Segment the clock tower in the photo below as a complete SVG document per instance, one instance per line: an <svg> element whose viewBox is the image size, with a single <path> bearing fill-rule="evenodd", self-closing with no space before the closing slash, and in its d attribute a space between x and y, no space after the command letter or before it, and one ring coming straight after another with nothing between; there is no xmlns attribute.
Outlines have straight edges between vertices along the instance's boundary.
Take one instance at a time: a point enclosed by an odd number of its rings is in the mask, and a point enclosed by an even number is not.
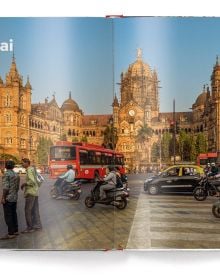
<svg viewBox="0 0 220 280"><path fill-rule="evenodd" d="M141 161L144 162L144 157L146 157L145 162L151 158L141 148L137 141L137 136L141 128L146 125L151 127L151 120L154 118L158 118L159 114L158 89L158 80L156 71L152 71L149 65L143 62L142 55L142 50L138 48L136 61L132 64L130 64L126 72L121 73L120 94L120 103L116 97L115 98L113 104L113 111L114 125L117 129L118 140L116 149L124 154L126 160L125 164L127 168L132 169L139 167L141 165Z"/></svg>

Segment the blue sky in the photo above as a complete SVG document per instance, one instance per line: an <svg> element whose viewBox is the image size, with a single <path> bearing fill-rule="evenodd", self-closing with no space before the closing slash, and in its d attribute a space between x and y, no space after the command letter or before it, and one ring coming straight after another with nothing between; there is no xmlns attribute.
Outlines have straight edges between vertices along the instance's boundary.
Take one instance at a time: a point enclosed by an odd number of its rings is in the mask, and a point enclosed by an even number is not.
<svg viewBox="0 0 220 280"><path fill-rule="evenodd" d="M203 84L209 84L212 70L217 54L220 54L220 18L208 18L140 17L132 18L114 19L114 77L115 85L113 89L112 52L112 20L101 18L0 18L0 42L14 39L16 60L19 72L25 79L28 74L33 88L32 98L33 102L43 101L47 96L51 98L54 91L59 105L68 97L68 92L72 91L72 97L86 114L100 114L111 113L112 96L114 91L119 95L119 87L115 84L120 81L120 72L127 70L128 66L136 60L136 48L142 48L144 61L157 71L160 82L160 111L172 111L172 99L176 98L176 110L181 111L188 111L197 96L202 90ZM9 69L12 53L0 52L0 75L4 78Z"/></svg>

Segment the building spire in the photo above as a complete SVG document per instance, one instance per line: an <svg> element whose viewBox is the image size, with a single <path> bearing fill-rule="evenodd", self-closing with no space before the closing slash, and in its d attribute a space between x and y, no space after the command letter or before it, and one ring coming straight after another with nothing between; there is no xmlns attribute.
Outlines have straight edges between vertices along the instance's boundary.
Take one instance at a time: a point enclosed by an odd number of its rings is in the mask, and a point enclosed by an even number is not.
<svg viewBox="0 0 220 280"><path fill-rule="evenodd" d="M143 49L139 48L137 50L137 60L142 60L142 50Z"/></svg>
<svg viewBox="0 0 220 280"><path fill-rule="evenodd" d="M216 66L218 66L219 65L218 56L217 54L216 59Z"/></svg>
<svg viewBox="0 0 220 280"><path fill-rule="evenodd" d="M72 99L71 95L71 91L69 91L69 99Z"/></svg>

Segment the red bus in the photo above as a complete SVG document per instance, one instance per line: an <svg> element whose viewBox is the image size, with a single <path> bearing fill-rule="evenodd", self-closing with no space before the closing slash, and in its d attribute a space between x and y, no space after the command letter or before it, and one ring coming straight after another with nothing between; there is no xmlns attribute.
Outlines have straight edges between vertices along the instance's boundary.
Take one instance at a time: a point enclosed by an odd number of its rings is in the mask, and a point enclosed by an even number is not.
<svg viewBox="0 0 220 280"><path fill-rule="evenodd" d="M62 173L66 172L66 165L71 164L76 168L76 178L81 179L94 179L99 176L103 177L106 173L106 169L108 165L112 165L119 166L121 172L125 174L124 163L124 158L123 154L97 145L85 143L73 143L66 141L58 141L55 146L50 147L49 161L49 165L50 173L51 178L55 178L62 174Z"/></svg>
<svg viewBox="0 0 220 280"><path fill-rule="evenodd" d="M217 159L217 153L215 152L211 152L213 153L209 153L199 154L197 157L197 165L199 165L204 167L208 164L206 163L212 163L212 162L216 163Z"/></svg>

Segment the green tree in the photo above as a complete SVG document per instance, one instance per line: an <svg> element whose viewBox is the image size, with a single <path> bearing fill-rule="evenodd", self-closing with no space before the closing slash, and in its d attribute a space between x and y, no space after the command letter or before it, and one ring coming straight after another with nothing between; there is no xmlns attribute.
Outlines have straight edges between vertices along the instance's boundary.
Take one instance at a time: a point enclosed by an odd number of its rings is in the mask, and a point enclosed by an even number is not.
<svg viewBox="0 0 220 280"><path fill-rule="evenodd" d="M106 127L104 131L104 141L103 146L107 148L114 149L115 149L116 145L118 140L117 131L115 127L112 126L114 125L110 125L106 126Z"/></svg>
<svg viewBox="0 0 220 280"><path fill-rule="evenodd" d="M48 139L44 137L40 137L39 139L39 143L37 149L37 153L36 151L38 163L43 165L48 162L48 158L50 146L54 145L52 144L54 143L50 140L52 139Z"/></svg>
<svg viewBox="0 0 220 280"><path fill-rule="evenodd" d="M67 141L67 137L66 134L62 134L61 137L61 141Z"/></svg>
<svg viewBox="0 0 220 280"><path fill-rule="evenodd" d="M76 136L72 138L72 142L78 142L78 136L77 138ZM81 141L82 141L82 140L81 139Z"/></svg>
<svg viewBox="0 0 220 280"><path fill-rule="evenodd" d="M184 157L186 150L185 152L186 146L187 141L188 143L188 136L186 132L184 131L186 130L181 130L179 134L179 154L181 158L181 160L185 161L184 160L185 156Z"/></svg>
<svg viewBox="0 0 220 280"><path fill-rule="evenodd" d="M195 142L195 147L196 153L197 155L201 153L207 153L207 143L206 138L204 134L204 133L201 132L197 134Z"/></svg>
<svg viewBox="0 0 220 280"><path fill-rule="evenodd" d="M157 161L160 156L160 146L159 142L154 142L151 149L151 161L153 162L157 162Z"/></svg>
<svg viewBox="0 0 220 280"><path fill-rule="evenodd" d="M82 142L87 143L88 141L87 137L86 136L82 136L81 141Z"/></svg>
<svg viewBox="0 0 220 280"><path fill-rule="evenodd" d="M169 162L170 161L171 153L170 148L172 141L172 137L170 133L169 132L165 132L162 137L161 142L161 148L162 160L166 162Z"/></svg>
<svg viewBox="0 0 220 280"><path fill-rule="evenodd" d="M147 126L149 125L145 124L138 130L138 133L136 137L137 142L142 143L140 144L145 144L153 134L153 130L149 127Z"/></svg>

